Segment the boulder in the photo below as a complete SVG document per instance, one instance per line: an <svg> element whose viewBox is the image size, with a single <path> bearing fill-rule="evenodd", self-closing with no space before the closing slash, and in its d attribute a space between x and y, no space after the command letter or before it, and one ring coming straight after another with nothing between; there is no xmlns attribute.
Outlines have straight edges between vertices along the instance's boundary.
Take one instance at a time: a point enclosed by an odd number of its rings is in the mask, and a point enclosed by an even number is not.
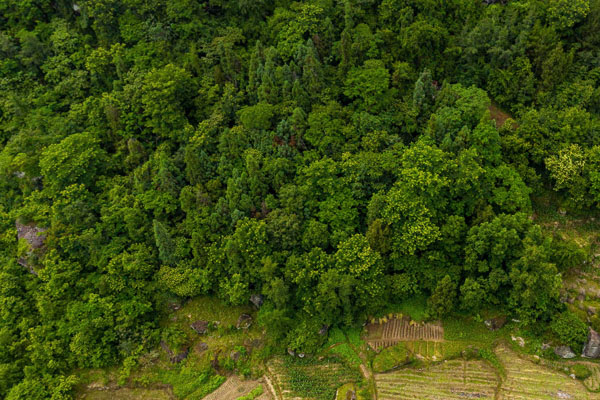
<svg viewBox="0 0 600 400"><path fill-rule="evenodd" d="M260 308L262 305L264 300L262 295L258 294L253 294L252 296L251 294L250 300L255 306L256 308Z"/></svg>
<svg viewBox="0 0 600 400"><path fill-rule="evenodd" d="M554 348L554 353L558 356L564 359L570 359L576 357L576 355L569 346L558 346Z"/></svg>
<svg viewBox="0 0 600 400"><path fill-rule="evenodd" d="M524 347L525 345L525 340L521 337L516 337L511 335L512 342L513 341L517 342L517 343L520 347Z"/></svg>
<svg viewBox="0 0 600 400"><path fill-rule="evenodd" d="M500 329L506 324L507 320L506 316L500 316L498 317L492 318L484 321L485 324L488 328L489 329L493 331Z"/></svg>
<svg viewBox="0 0 600 400"><path fill-rule="evenodd" d="M189 352L189 348L187 347L185 347L181 352L176 355L172 357L171 357L170 361L173 363L178 363L182 361L188 356Z"/></svg>
<svg viewBox="0 0 600 400"><path fill-rule="evenodd" d="M248 329L252 324L253 319L251 318L253 317L248 314L241 314L238 320L236 325L237 329Z"/></svg>
<svg viewBox="0 0 600 400"><path fill-rule="evenodd" d="M180 353L176 354L169 347L165 341L161 341L160 344L163 349L167 354L169 358L172 363L178 363L185 359L188 355L189 351L189 349L186 345Z"/></svg>
<svg viewBox="0 0 600 400"><path fill-rule="evenodd" d="M200 320L196 321L189 326L197 333L201 335L205 334L208 330L209 322Z"/></svg>
<svg viewBox="0 0 600 400"><path fill-rule="evenodd" d="M590 329L587 340L583 348L582 357L591 358L600 358L600 336L597 332L592 329Z"/></svg>

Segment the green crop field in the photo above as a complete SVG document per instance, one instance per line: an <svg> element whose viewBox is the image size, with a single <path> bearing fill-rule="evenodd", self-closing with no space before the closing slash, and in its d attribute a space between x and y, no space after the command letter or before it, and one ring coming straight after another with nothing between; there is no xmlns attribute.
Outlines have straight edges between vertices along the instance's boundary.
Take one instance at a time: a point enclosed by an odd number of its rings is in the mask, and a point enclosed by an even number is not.
<svg viewBox="0 0 600 400"><path fill-rule="evenodd" d="M519 357L513 352L506 347L500 346L495 350L500 362L504 365L506 373L506 380L501 384L500 394L500 398L504 400L521 399L529 399L533 400L565 398L563 399L600 399L600 395L588 392L582 383L566 375L541 366Z"/></svg>
<svg viewBox="0 0 600 400"><path fill-rule="evenodd" d="M493 399L498 385L498 379L494 370L483 361L452 360L417 369L407 368L390 373L376 375L378 400L428 399L461 399L468 398Z"/></svg>
<svg viewBox="0 0 600 400"><path fill-rule="evenodd" d="M358 370L351 369L345 365L334 360L301 359L297 358L286 357L271 360L268 364L268 370L278 395L284 400L298 398L316 400L329 400L334 398L338 387L343 384L362 380Z"/></svg>

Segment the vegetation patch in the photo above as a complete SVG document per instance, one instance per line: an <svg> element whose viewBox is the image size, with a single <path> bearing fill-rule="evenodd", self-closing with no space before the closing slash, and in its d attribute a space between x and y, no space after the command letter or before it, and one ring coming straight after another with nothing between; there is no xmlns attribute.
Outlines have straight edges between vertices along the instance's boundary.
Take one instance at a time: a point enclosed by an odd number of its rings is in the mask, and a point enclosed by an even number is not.
<svg viewBox="0 0 600 400"><path fill-rule="evenodd" d="M496 353L506 372L506 377L503 381L500 391L502 398L537 399L565 398L576 399L588 399L590 396L584 385L579 381L573 379L566 374L542 366L519 356L505 346L501 345L496 349Z"/></svg>
<svg viewBox="0 0 600 400"><path fill-rule="evenodd" d="M349 367L335 359L327 358L321 360L295 357L287 357L283 358L276 358L268 363L268 368L276 383L280 393L282 393L284 399L291 399L295 397L315 399L316 400L331 400L335 395L336 391L340 384L360 381L362 378L358 370Z"/></svg>
<svg viewBox="0 0 600 400"><path fill-rule="evenodd" d="M401 343L384 349L376 355L372 363L373 371L377 373L381 373L405 364L410 361L410 354L405 344Z"/></svg>
<svg viewBox="0 0 600 400"><path fill-rule="evenodd" d="M389 373L375 375L377 387L378 399L385 400L424 399L424 400L477 398L482 399L494 399L498 381L495 371L483 361L452 360L445 362L432 364L421 368L405 368Z"/></svg>

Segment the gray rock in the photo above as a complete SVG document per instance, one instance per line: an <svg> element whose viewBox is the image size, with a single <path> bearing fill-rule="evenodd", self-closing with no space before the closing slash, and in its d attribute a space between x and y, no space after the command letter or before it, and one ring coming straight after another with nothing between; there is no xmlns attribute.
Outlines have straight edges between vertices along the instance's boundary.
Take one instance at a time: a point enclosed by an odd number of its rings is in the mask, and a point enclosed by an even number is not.
<svg viewBox="0 0 600 400"><path fill-rule="evenodd" d="M200 320L196 321L189 326L197 333L201 335L205 334L208 330L209 322Z"/></svg>
<svg viewBox="0 0 600 400"><path fill-rule="evenodd" d="M47 229L38 227L34 224L30 224L26 225L21 223L17 220L16 225L17 231L17 235L18 239L25 239L28 243L32 250L42 248L44 244L46 237L44 233Z"/></svg>
<svg viewBox="0 0 600 400"><path fill-rule="evenodd" d="M262 305L264 300L262 295L258 294L253 294L252 296L251 294L250 300L255 306L256 308L260 308Z"/></svg>
<svg viewBox="0 0 600 400"><path fill-rule="evenodd" d="M506 316L499 316L501 317L497 317L489 319L484 321L485 324L490 330L495 331L502 328L505 324L506 324L507 320Z"/></svg>
<svg viewBox="0 0 600 400"><path fill-rule="evenodd" d="M556 346L558 347L554 348L554 353L558 356L564 359L570 359L576 357L576 355L569 346Z"/></svg>
<svg viewBox="0 0 600 400"><path fill-rule="evenodd" d="M236 325L237 329L248 329L252 324L253 319L251 318L253 317L248 314L241 314L238 320Z"/></svg>
<svg viewBox="0 0 600 400"><path fill-rule="evenodd" d="M582 357L591 358L600 358L600 336L597 332L592 329L590 329L588 336L587 341L584 346L582 354Z"/></svg>
<svg viewBox="0 0 600 400"><path fill-rule="evenodd" d="M564 399L567 400L572 398L572 396L571 395L567 393L562 391L563 390L559 390L557 393L557 397L560 399Z"/></svg>
<svg viewBox="0 0 600 400"><path fill-rule="evenodd" d="M329 330L329 326L327 325L323 325L319 331L319 335L323 336L323 335L327 334L328 330Z"/></svg>

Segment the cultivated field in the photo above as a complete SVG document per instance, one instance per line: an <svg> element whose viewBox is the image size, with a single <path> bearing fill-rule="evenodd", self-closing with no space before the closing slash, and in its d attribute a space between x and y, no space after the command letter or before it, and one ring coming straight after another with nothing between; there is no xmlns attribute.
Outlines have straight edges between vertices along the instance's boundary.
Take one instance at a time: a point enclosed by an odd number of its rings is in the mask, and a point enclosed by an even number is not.
<svg viewBox="0 0 600 400"><path fill-rule="evenodd" d="M586 364L592 373L592 375L584 381L585 386L591 391L600 391L600 366L597 364L586 363L588 364Z"/></svg>
<svg viewBox="0 0 600 400"><path fill-rule="evenodd" d="M238 376L232 376L216 390L202 399L204 400L235 400L247 394L252 390L262 384L260 383L262 382L251 380L242 381ZM263 383L263 394L256 399L258 400L267 400L271 399L268 390Z"/></svg>
<svg viewBox="0 0 600 400"><path fill-rule="evenodd" d="M498 385L498 379L496 373L486 362L479 361L451 360L420 369L408 368L395 371L391 373L379 374L375 376L379 400L387 400L420 399L426 400L449 399L466 399L470 398L485 399L493 399Z"/></svg>
<svg viewBox="0 0 600 400"><path fill-rule="evenodd" d="M337 388L345 383L356 382L361 379L360 373L338 362L331 360L302 359L288 357L272 359L267 365L268 373L277 396L280 400L296 400L300 399L307 400L330 400L334 398Z"/></svg>
<svg viewBox="0 0 600 400"><path fill-rule="evenodd" d="M504 346L500 346L496 349L496 353L506 372L506 378L500 387L499 398L504 400L523 399L539 400L546 399L600 399L600 395L588 392L582 383L563 374L533 363L534 362L519 358L517 354L513 352Z"/></svg>
<svg viewBox="0 0 600 400"><path fill-rule="evenodd" d="M443 340L444 335L444 331L441 323L418 323L405 318L393 318L386 322L381 324L376 323L367 325L367 335L366 340L373 349L377 351L383 348L388 347L403 341L415 341L438 342Z"/></svg>
<svg viewBox="0 0 600 400"><path fill-rule="evenodd" d="M132 400L136 399L153 400L168 400L176 398L168 393L166 390L154 389L137 389L121 388L123 389L111 390L91 390L78 396L77 399L82 400Z"/></svg>

